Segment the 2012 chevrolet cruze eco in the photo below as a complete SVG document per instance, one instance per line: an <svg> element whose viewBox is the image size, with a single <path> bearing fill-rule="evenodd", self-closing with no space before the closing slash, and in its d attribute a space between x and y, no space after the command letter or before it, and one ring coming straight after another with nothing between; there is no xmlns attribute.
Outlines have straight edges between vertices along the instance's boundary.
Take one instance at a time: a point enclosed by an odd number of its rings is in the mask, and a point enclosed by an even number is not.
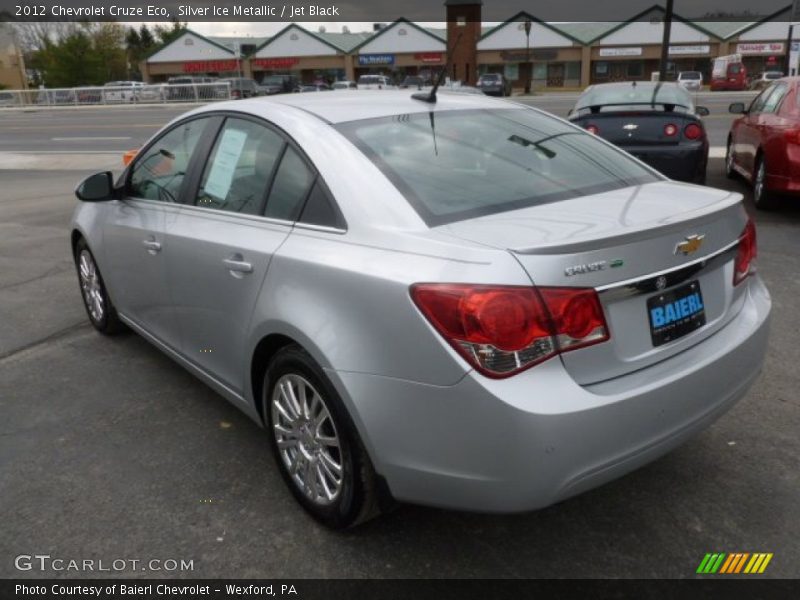
<svg viewBox="0 0 800 600"><path fill-rule="evenodd" d="M110 172L94 175L80 184L71 237L80 284L91 323L103 333L132 328L265 426L282 475L299 502L317 518L334 527L350 526L376 513L385 498L458 509L505 512L543 507L606 482L657 458L715 420L744 394L760 370L767 340L770 298L755 269L756 237L740 195L671 181L596 136L538 110L480 96L440 93L436 102L424 102L408 91L294 95L208 105L172 121L143 148L114 184Z"/></svg>

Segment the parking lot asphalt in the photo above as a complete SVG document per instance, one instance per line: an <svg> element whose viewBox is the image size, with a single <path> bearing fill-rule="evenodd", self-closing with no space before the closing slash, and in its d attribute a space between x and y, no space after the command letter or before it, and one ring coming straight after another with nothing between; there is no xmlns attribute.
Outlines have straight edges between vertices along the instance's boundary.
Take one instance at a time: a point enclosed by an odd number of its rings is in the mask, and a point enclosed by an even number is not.
<svg viewBox="0 0 800 600"><path fill-rule="evenodd" d="M797 300L800 293L800 210L789 202L775 212L757 214L760 270L774 298L773 325L765 370L749 394L714 425L671 454L611 484L540 511L512 516L490 516L405 506L350 532L334 533L314 523L293 501L270 457L264 433L228 403L135 334L109 338L94 333L85 318L69 253L68 221L76 202L71 191L86 171L0 170L0 547L0 577L85 576L99 573L17 571L13 559L20 554L44 554L67 559L194 560L192 572L121 571L128 576L262 577L691 577L706 552L774 552L766 577L800 576L800 462L800 385ZM710 161L709 185L747 193L744 183L725 179L721 159Z"/></svg>

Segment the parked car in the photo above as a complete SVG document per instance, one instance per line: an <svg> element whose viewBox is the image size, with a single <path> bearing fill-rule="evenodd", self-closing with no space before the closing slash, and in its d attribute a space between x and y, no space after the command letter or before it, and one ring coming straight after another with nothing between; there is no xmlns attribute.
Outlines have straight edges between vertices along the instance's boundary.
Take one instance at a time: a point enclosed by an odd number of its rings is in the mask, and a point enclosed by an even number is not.
<svg viewBox="0 0 800 600"><path fill-rule="evenodd" d="M338 81L334 82L331 86L333 90L353 90L357 89L357 84L352 81L344 80L346 81Z"/></svg>
<svg viewBox="0 0 800 600"><path fill-rule="evenodd" d="M168 79L166 89L166 99L169 101L189 101L227 98L229 93L229 84L216 78L197 76L176 76Z"/></svg>
<svg viewBox="0 0 800 600"><path fill-rule="evenodd" d="M682 71L678 73L677 79L677 83L686 89L687 91L698 92L702 89L703 81L702 73L697 71Z"/></svg>
<svg viewBox="0 0 800 600"><path fill-rule="evenodd" d="M748 73L740 55L735 54L720 57L714 59L710 87L710 91L739 91L746 90L748 86Z"/></svg>
<svg viewBox="0 0 800 600"><path fill-rule="evenodd" d="M466 510L514 512L547 506L623 475L668 452L717 419L746 393L761 369L767 346L770 297L756 269L756 233L738 193L674 183L605 141L540 110L476 95L439 94L434 105L405 90L338 94L293 94L203 106L169 123L145 145L114 184L110 171L90 176L75 191L80 201L71 222L71 245L87 317L98 331L109 334L130 327L202 379L264 428L282 476L299 503L322 523L339 528L358 524L395 500ZM676 488L693 483L676 473Z"/></svg>
<svg viewBox="0 0 800 600"><path fill-rule="evenodd" d="M709 145L707 134L700 117L708 114L707 108L695 106L689 93L676 83L633 82L601 84L588 87L579 98L569 117L572 122L613 143L673 179L701 184L705 182Z"/></svg>
<svg viewBox="0 0 800 600"><path fill-rule="evenodd" d="M0 107L4 107L13 106L21 104L21 98L11 92L7 91L0 90Z"/></svg>
<svg viewBox="0 0 800 600"><path fill-rule="evenodd" d="M480 76L477 83L477 88L487 95L500 96L502 97L511 95L512 90L510 81L505 78L501 73L487 73Z"/></svg>
<svg viewBox="0 0 800 600"><path fill-rule="evenodd" d="M295 91L303 93L306 92L310 92L331 91L332 88L328 85L323 83L316 83L312 84L301 84Z"/></svg>
<svg viewBox="0 0 800 600"><path fill-rule="evenodd" d="M397 89L389 77L382 75L367 74L359 77L357 84L358 89L363 90L373 90L378 89L382 90Z"/></svg>
<svg viewBox="0 0 800 600"><path fill-rule="evenodd" d="M766 72L759 73L758 76L751 81L749 87L752 90L763 90L777 80L783 78L784 74L780 71L764 71Z"/></svg>
<svg viewBox="0 0 800 600"><path fill-rule="evenodd" d="M136 90L137 94L137 101L146 103L151 102L162 102L166 99L165 84L154 83L156 84L145 84Z"/></svg>
<svg viewBox="0 0 800 600"><path fill-rule="evenodd" d="M410 75L405 77L399 87L402 89L414 88L420 89L425 86L431 85L431 81L423 77L414 75Z"/></svg>
<svg viewBox="0 0 800 600"><path fill-rule="evenodd" d="M270 75L265 77L260 84L264 95L271 95L283 93L289 93L294 92L300 83L296 76L281 74L277 75Z"/></svg>
<svg viewBox="0 0 800 600"><path fill-rule="evenodd" d="M59 104L76 104L77 95L73 89L41 89L38 93L36 104L44 104L48 105Z"/></svg>
<svg viewBox="0 0 800 600"><path fill-rule="evenodd" d="M83 104L96 104L103 103L104 99L104 92L103 88L87 86L75 88L78 103Z"/></svg>
<svg viewBox="0 0 800 600"><path fill-rule="evenodd" d="M726 163L726 173L730 178L740 174L753 185L753 200L757 209L772 209L778 201L777 194L800 195L800 78L792 77L775 81L746 107L742 102L730 104L729 111L740 116L733 121L727 142Z"/></svg>
<svg viewBox="0 0 800 600"><path fill-rule="evenodd" d="M230 83L230 94L232 99L242 99L262 95L262 92L256 81L250 78L226 78L219 81Z"/></svg>
<svg viewBox="0 0 800 600"><path fill-rule="evenodd" d="M133 81L113 81L105 84L103 91L103 99L106 103L129 102L136 102L138 90L143 86L143 82Z"/></svg>

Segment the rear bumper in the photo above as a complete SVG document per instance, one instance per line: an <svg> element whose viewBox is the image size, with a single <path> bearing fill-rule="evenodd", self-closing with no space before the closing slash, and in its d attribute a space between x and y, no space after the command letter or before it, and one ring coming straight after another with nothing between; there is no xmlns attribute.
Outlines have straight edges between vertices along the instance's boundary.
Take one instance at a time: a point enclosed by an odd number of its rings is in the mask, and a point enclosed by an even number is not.
<svg viewBox="0 0 800 600"><path fill-rule="evenodd" d="M378 472L385 477L391 491L398 500L450 508L488 512L516 512L544 507L619 477L663 455L718 418L744 395L760 371L766 349L771 301L759 278L750 278L746 300L740 314L729 325L687 351L648 368L593 386L578 386L556 358L508 379L492 380L470 372L457 385L440 387L371 375L331 371L327 372L348 405Z"/></svg>
<svg viewBox="0 0 800 600"><path fill-rule="evenodd" d="M646 163L671 179L679 181L692 182L697 181L705 172L708 156L708 147L706 143L687 143L671 146L660 145L648 146L629 146L619 145L622 149Z"/></svg>

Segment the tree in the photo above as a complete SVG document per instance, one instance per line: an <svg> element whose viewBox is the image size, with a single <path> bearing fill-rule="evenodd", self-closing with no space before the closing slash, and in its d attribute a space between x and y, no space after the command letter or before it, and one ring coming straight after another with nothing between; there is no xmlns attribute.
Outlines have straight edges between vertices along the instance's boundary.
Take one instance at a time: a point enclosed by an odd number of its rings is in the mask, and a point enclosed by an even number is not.
<svg viewBox="0 0 800 600"><path fill-rule="evenodd" d="M138 30L134 28L129 28L125 35L125 44L128 62L131 74L137 79L141 79L141 74L139 68L139 63L147 57L157 46L154 36L146 24L142 24Z"/></svg>
<svg viewBox="0 0 800 600"><path fill-rule="evenodd" d="M75 23L53 35L51 30L29 31L36 45L34 50L30 52L29 66L34 72L34 85L44 84L49 87L73 87L83 85L100 85L111 80L127 78L127 62L123 45L124 29L117 23L110 22L98 23L81 22Z"/></svg>
<svg viewBox="0 0 800 600"><path fill-rule="evenodd" d="M179 22L177 19L172 19L170 26L155 25L154 30L159 42L162 46L167 45L182 35L187 29L187 24Z"/></svg>

